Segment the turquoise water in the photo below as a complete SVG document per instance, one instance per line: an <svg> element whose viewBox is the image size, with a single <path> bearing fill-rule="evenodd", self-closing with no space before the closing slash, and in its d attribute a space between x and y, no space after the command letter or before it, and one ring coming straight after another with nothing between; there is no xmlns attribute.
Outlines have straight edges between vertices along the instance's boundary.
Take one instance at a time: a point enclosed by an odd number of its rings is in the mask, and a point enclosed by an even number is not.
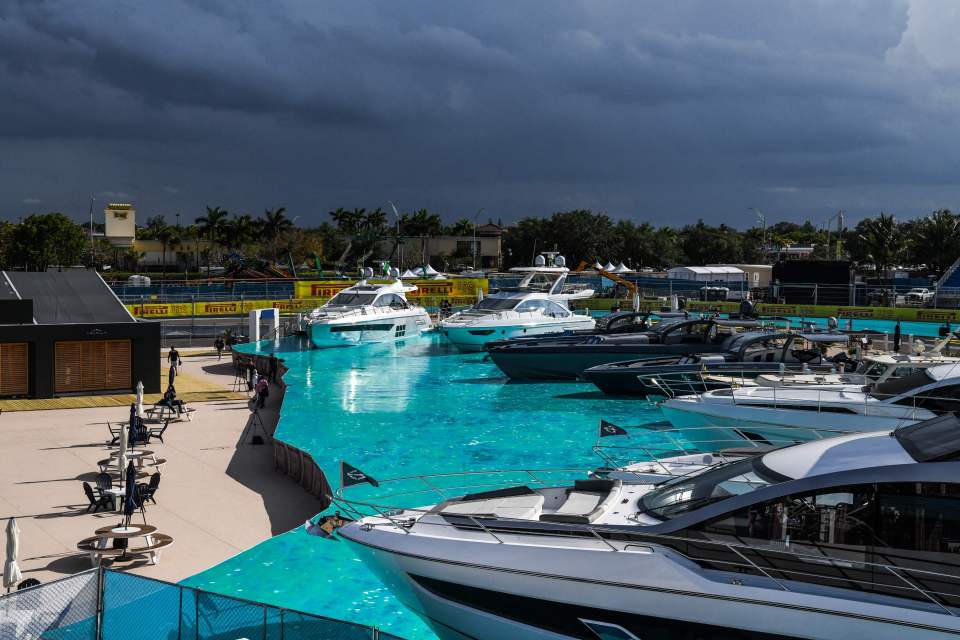
<svg viewBox="0 0 960 640"><path fill-rule="evenodd" d="M460 354L435 335L406 343L323 350L308 350L297 340L249 345L244 349L278 353L290 369L285 378L288 386L276 437L310 452L335 486L341 458L379 479L417 474L491 469L596 467L603 463L592 451L600 418L627 426L661 419L658 409L645 401L608 399L586 383L508 383L496 367L480 354ZM317 614L373 625L411 640L435 638L428 628L390 593L342 543L307 535L301 528L276 537L185 581L190 586ZM903 334L936 335L936 323L902 323ZM894 322L854 320L854 328L893 331ZM435 496L426 494L412 504L436 502ZM362 496L363 486L348 490ZM290 491L300 490L291 482Z"/></svg>
<svg viewBox="0 0 960 640"><path fill-rule="evenodd" d="M290 369L285 377L288 387L276 436L311 453L335 486L341 458L379 479L425 473L527 468L593 468L603 463L592 451L600 418L627 425L659 419L658 409L642 400L608 400L591 385L578 383L508 384L493 363L484 362L482 354L460 354L434 335L399 345L381 345L325 350L301 350L297 341L258 345L263 352L276 351ZM435 638L429 629L392 597L389 592L342 543L308 535L300 529L273 538L184 582L194 587L376 626L409 639ZM435 502L436 496L424 495L420 503Z"/></svg>

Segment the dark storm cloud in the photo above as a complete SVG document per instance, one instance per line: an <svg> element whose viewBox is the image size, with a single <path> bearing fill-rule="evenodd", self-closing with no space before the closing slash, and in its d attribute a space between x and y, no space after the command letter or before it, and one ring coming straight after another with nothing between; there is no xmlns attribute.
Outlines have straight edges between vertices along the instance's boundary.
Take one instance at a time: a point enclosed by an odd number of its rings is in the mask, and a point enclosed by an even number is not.
<svg viewBox="0 0 960 640"><path fill-rule="evenodd" d="M821 219L838 206L862 214L882 208L913 216L932 206L956 206L957 110L960 69L950 35L960 19L951 4L886 0L824 1L526 2L242 2L89 3L9 0L0 5L0 146L0 216L38 209L81 210L90 193L123 193L147 213L183 211L189 219L207 203L251 211L280 204L313 221L335 206L378 206L388 198L441 210L450 218L483 208L496 218L584 206L634 218L674 223L699 218L745 223L750 205L784 217Z"/></svg>

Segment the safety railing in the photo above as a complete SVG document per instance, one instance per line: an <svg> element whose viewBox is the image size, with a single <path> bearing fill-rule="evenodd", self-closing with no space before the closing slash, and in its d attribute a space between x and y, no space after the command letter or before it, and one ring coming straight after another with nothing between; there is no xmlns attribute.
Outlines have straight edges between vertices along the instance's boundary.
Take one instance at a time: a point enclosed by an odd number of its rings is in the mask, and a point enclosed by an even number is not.
<svg viewBox="0 0 960 640"><path fill-rule="evenodd" d="M851 557L851 549L842 545L784 538L756 544L735 535L711 537L707 534L696 532L680 535L650 533L634 518L628 517L635 525L612 525L537 521L497 516L438 512L436 508L411 507L382 501L392 496L386 495L373 500L347 498L339 491L333 502L348 518L365 519L359 526L368 531L377 527L387 527L403 535L433 537L448 535L462 537L463 531L472 531L498 545L549 546L555 543L569 549L571 539L579 540L585 548L621 554L667 554L705 570L715 570L730 573L734 584L743 584L749 575L755 577L750 586L770 588L777 591L809 593L809 584L856 591L860 600L874 594L880 602L891 604L890 597L898 598L897 605L955 617L960 611L960 563L937 563L938 571L908 565L921 563L907 551L901 556L889 548L869 554L888 560L882 562ZM542 481L542 474L568 470L523 470L439 474L443 477L517 473ZM430 478L435 476L412 476L392 481ZM467 487L491 487L489 483L471 484Z"/></svg>
<svg viewBox="0 0 960 640"><path fill-rule="evenodd" d="M172 640L220 640L240 638L286 639L295 638L336 638L344 640L401 640L395 636L373 627L266 604L127 573L99 568L0 597L0 638L22 640L149 640L157 638Z"/></svg>

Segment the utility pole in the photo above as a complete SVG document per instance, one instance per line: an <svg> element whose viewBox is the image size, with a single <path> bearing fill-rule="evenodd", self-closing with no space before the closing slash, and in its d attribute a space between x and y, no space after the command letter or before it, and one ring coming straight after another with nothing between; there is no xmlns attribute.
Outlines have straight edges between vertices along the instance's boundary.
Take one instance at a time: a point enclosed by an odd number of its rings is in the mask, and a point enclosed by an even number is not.
<svg viewBox="0 0 960 640"><path fill-rule="evenodd" d="M93 212L94 196L91 194L89 208L89 229L90 251L90 266L94 267L95 263L94 256L93 222Z"/></svg>
<svg viewBox="0 0 960 640"><path fill-rule="evenodd" d="M747 208L755 213L756 218L761 225L761 230L762 234L761 239L761 249L763 257L766 258L767 254L766 227L766 218L759 209L752 207Z"/></svg>

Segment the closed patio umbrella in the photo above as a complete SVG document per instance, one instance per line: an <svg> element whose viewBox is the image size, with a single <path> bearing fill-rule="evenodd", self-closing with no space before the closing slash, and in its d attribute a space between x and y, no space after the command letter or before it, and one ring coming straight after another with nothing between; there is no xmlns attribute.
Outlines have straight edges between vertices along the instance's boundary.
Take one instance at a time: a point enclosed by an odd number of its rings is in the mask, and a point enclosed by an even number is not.
<svg viewBox="0 0 960 640"><path fill-rule="evenodd" d="M137 436L140 420L136 413L136 405L132 402L130 409L130 413L128 429L128 440L127 445L132 448L137 441L136 434Z"/></svg>
<svg viewBox="0 0 960 640"><path fill-rule="evenodd" d="M175 380L176 370L174 365L170 365L168 372L168 385L173 385Z"/></svg>
<svg viewBox="0 0 960 640"><path fill-rule="evenodd" d="M144 406L143 408L144 386L142 381L138 381L136 388L136 399L137 415L141 418L145 418Z"/></svg>
<svg viewBox="0 0 960 640"><path fill-rule="evenodd" d="M9 591L21 580L22 576L17 560L19 552L19 540L20 530L15 518L11 517L8 521L6 529L6 557L4 566L3 581L3 585Z"/></svg>
<svg viewBox="0 0 960 640"><path fill-rule="evenodd" d="M126 455L128 439L128 430L121 429L119 435L119 446L117 459L118 469L118 476L122 482L124 478L124 474L127 461L126 459Z"/></svg>
<svg viewBox="0 0 960 640"><path fill-rule="evenodd" d="M123 512L125 516L126 526L129 527L131 518L134 512L139 508L136 499L136 470L132 460L128 464L126 471L125 491L123 507Z"/></svg>

